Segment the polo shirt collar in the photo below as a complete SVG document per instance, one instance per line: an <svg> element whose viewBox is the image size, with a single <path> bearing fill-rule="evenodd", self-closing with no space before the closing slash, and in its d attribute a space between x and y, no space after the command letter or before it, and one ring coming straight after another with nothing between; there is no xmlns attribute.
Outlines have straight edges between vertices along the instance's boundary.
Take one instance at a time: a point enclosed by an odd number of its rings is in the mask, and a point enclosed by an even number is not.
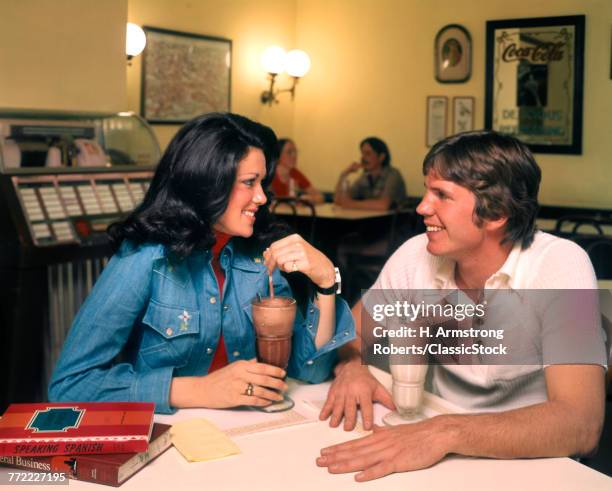
<svg viewBox="0 0 612 491"><path fill-rule="evenodd" d="M457 288L454 277L454 274L456 262L450 258L440 257L438 259L437 266L434 277L434 282L437 289L455 289Z"/></svg>
<svg viewBox="0 0 612 491"><path fill-rule="evenodd" d="M506 260L500 269L490 277L488 281L499 275L503 275L506 277L506 281L509 283L516 278L521 252L521 246L520 242L516 242L513 246Z"/></svg>
<svg viewBox="0 0 612 491"><path fill-rule="evenodd" d="M434 282L437 289L456 289L457 287L454 276L456 262L449 258L443 257L439 257L437 263L434 275ZM516 276L521 252L521 247L520 243L515 243L501 268L487 279L486 286L493 280L497 278L503 279L506 283L510 283Z"/></svg>

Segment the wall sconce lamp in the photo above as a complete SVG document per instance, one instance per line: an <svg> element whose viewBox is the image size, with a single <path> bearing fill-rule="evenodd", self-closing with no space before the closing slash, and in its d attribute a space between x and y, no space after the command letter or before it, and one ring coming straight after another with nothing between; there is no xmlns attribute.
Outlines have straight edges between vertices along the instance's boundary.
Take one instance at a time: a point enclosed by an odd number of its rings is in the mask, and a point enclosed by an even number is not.
<svg viewBox="0 0 612 491"><path fill-rule="evenodd" d="M131 65L131 61L134 56L138 56L144 49L146 45L146 35L141 27L132 23L127 23L126 32L126 52L128 63L128 65Z"/></svg>
<svg viewBox="0 0 612 491"><path fill-rule="evenodd" d="M302 77L309 71L311 64L308 54L300 50L292 50L287 54L283 48L276 46L271 46L264 51L261 58L262 65L268 74L268 79L270 83L269 89L261 93L261 103L271 105L279 102L277 98L278 94L285 92L290 92L292 100L294 99L296 86L300 78ZM294 79L291 88L278 90L274 90L276 77L285 70Z"/></svg>

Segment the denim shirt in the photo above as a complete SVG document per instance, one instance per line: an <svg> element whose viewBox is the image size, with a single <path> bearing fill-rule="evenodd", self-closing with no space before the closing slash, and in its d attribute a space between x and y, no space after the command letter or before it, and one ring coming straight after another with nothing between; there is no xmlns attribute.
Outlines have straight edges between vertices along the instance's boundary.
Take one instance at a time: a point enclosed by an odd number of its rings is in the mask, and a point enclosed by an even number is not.
<svg viewBox="0 0 612 491"><path fill-rule="evenodd" d="M255 335L252 322L251 301L258 295L268 296L268 276L262 257L249 257L235 250L231 240L221 253L220 263L226 275L222 300L211 264L210 251L195 253L180 262L171 261L166 254L164 246L147 244L138 246L125 242L109 262L76 317L64 345L50 382L49 397L51 401L150 401L156 404L156 412L169 413L176 411L168 404L172 377L206 375L208 371L222 331L229 362L256 357ZM287 371L289 376L313 383L319 383L328 378L335 362L335 349L355 338L355 327L349 308L344 300L336 297L336 327L332 339L317 350L315 344L319 314L318 308L310 301L303 316L298 307L294 326L291 357ZM285 279L275 270L273 278L276 295L292 296L291 291Z"/></svg>

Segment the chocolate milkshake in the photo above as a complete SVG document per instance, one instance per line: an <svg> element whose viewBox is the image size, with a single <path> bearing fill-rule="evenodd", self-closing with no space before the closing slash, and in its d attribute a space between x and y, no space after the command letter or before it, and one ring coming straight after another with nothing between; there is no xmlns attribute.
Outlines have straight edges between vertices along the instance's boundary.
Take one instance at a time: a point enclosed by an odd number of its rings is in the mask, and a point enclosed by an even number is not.
<svg viewBox="0 0 612 491"><path fill-rule="evenodd" d="M286 369L291 352L291 340L296 310L296 299L286 297L264 298L252 300L252 313L254 326L256 331L258 359L261 362L280 367Z"/></svg>

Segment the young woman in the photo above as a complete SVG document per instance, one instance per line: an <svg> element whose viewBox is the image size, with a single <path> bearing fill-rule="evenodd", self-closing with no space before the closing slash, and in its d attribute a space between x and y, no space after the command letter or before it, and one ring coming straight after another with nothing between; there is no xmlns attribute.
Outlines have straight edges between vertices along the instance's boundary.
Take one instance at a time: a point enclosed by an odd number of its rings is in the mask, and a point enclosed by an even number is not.
<svg viewBox="0 0 612 491"><path fill-rule="evenodd" d="M347 304L334 296L335 270L330 260L296 234L272 241L276 232L267 210L265 190L273 174L276 154L276 137L271 129L234 114L208 114L190 121L179 131L162 157L144 201L125 221L111 225L109 232L116 251L75 319L50 383L49 399L61 401L155 401L157 412L167 413L181 407L223 408L241 405L263 406L282 398L275 390L286 390L283 369L257 362L250 303L257 295L268 296L268 274L272 274L276 295L293 295L280 271L305 273L318 292L309 306L296 316L288 375L307 381L320 382L329 377L335 358L335 349L354 337L354 326Z"/></svg>
<svg viewBox="0 0 612 491"><path fill-rule="evenodd" d="M297 168L297 148L294 142L286 137L278 140L279 159L275 174L271 184L271 189L276 197L298 197L316 203L324 203L324 198L321 192L315 188L307 178Z"/></svg>

